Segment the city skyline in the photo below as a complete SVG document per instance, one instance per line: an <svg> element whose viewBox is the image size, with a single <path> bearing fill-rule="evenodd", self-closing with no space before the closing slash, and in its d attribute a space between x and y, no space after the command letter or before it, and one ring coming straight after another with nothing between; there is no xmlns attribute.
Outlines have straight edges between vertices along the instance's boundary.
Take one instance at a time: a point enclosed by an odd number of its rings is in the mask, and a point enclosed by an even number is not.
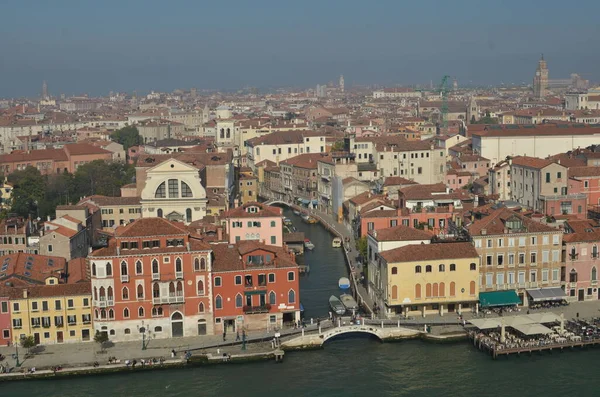
<svg viewBox="0 0 600 397"><path fill-rule="evenodd" d="M472 1L462 1L459 7L431 2L406 5L383 1L369 6L353 1L320 3L308 2L302 7L266 1L251 6L243 3L222 5L181 2L175 6L156 2L142 3L133 0L124 5L110 1L99 4L81 4L64 1L61 7L40 3L35 9L13 1L6 7L0 30L6 40L4 61L0 66L0 72L12 78L0 81L0 97L39 96L41 81L47 81L50 93L105 95L110 91L164 91L192 87L229 90L249 86L261 87L290 86L310 87L333 80L343 73L348 87L369 84L391 85L436 82L445 74L455 76L461 85L530 84L540 52L544 53L551 70L551 78L566 78L573 72L593 81L599 80L592 67L600 59L588 49L599 46L593 16L600 6L585 0L580 8L587 10L574 22L564 19L564 6L557 1L481 5ZM535 19L540 7L544 7L544 20ZM30 21L29 29L22 29L22 21ZM520 13L511 13L512 5L518 6Z"/></svg>

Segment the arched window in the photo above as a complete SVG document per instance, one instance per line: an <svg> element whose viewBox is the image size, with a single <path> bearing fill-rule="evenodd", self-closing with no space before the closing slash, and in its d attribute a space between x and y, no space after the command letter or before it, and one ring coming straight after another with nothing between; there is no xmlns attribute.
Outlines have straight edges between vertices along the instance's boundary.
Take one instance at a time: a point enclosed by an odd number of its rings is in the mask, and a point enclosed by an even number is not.
<svg viewBox="0 0 600 397"><path fill-rule="evenodd" d="M426 271L427 273L432 272L432 266L430 265L426 265Z"/></svg>
<svg viewBox="0 0 600 397"><path fill-rule="evenodd" d="M183 296L183 283L182 281L178 281L176 287L176 295L179 296Z"/></svg>
<svg viewBox="0 0 600 397"><path fill-rule="evenodd" d="M451 273L452 271L456 271L456 264L450 264L450 269Z"/></svg>
<svg viewBox="0 0 600 397"><path fill-rule="evenodd" d="M592 257L594 258L598 258L598 249L597 245L593 245L592 250Z"/></svg>
<svg viewBox="0 0 600 397"><path fill-rule="evenodd" d="M198 308L198 312L200 313L204 313L205 310L204 303L200 302Z"/></svg>
<svg viewBox="0 0 600 397"><path fill-rule="evenodd" d="M163 216L163 210L159 208L157 211L157 217L162 218Z"/></svg>
<svg viewBox="0 0 600 397"><path fill-rule="evenodd" d="M597 281L597 271L596 267L593 267L591 271L591 281Z"/></svg>
<svg viewBox="0 0 600 397"><path fill-rule="evenodd" d="M94 287L94 291L93 289L94 295L94 300L96 300L97 302L98 298L98 294L97 287Z"/></svg>
<svg viewBox="0 0 600 397"><path fill-rule="evenodd" d="M154 259L152 262L152 273L155 274L159 273L159 264L157 259Z"/></svg>
<svg viewBox="0 0 600 397"><path fill-rule="evenodd" d="M426 286L426 291L425 296L426 298L430 298L432 295L432 285L429 283L427 283Z"/></svg>
<svg viewBox="0 0 600 397"><path fill-rule="evenodd" d="M144 309L143 307L139 307L138 312L138 317L144 317L145 313L144 315Z"/></svg>
<svg viewBox="0 0 600 397"><path fill-rule="evenodd" d="M269 304L274 305L276 304L276 295L274 291L271 291L269 294Z"/></svg>
<svg viewBox="0 0 600 397"><path fill-rule="evenodd" d="M107 294L108 300L113 300L114 298L113 290L112 286L109 286L107 289Z"/></svg>
<svg viewBox="0 0 600 397"><path fill-rule="evenodd" d="M128 308L124 308L123 313L123 317L125 318L129 318L130 314L130 313Z"/></svg>
<svg viewBox="0 0 600 397"><path fill-rule="evenodd" d="M162 182L158 187L155 192L155 198L166 198L166 182Z"/></svg>
<svg viewBox="0 0 600 397"><path fill-rule="evenodd" d="M398 272L398 271L397 267L392 267L391 272L392 275L396 275Z"/></svg>
<svg viewBox="0 0 600 397"><path fill-rule="evenodd" d="M445 272L445 264L440 264L439 267L439 272Z"/></svg>
<svg viewBox="0 0 600 397"><path fill-rule="evenodd" d="M122 261L121 264L121 274L123 275L127 275L128 273L127 263L124 261Z"/></svg>
<svg viewBox="0 0 600 397"><path fill-rule="evenodd" d="M271 221L270 223L271 227L276 227L276 222L275 221Z"/></svg>
<svg viewBox="0 0 600 397"><path fill-rule="evenodd" d="M241 294L237 294L235 298L235 302L236 308L241 308L243 305L243 299Z"/></svg>
<svg viewBox="0 0 600 397"><path fill-rule="evenodd" d="M154 332L157 333L158 333L162 332L162 328L161 326L157 326L154 328Z"/></svg>
<svg viewBox="0 0 600 397"><path fill-rule="evenodd" d="M142 274L143 270L142 262L139 260L137 261L136 262L136 274Z"/></svg>
<svg viewBox="0 0 600 397"><path fill-rule="evenodd" d="M470 284L470 295L475 295L476 288L476 284L475 281L471 281Z"/></svg>
<svg viewBox="0 0 600 397"><path fill-rule="evenodd" d="M188 222L192 222L192 210L191 208L187 208L186 211L186 221Z"/></svg>
<svg viewBox="0 0 600 397"><path fill-rule="evenodd" d="M101 309L100 314L101 319L106 319L107 317L106 311L105 309Z"/></svg>
<svg viewBox="0 0 600 397"><path fill-rule="evenodd" d="M153 298L159 298L160 296L160 288L158 283L154 283L153 286Z"/></svg>
<svg viewBox="0 0 600 397"><path fill-rule="evenodd" d="M108 312L108 318L110 319L114 319L114 311L113 309L109 309Z"/></svg>
<svg viewBox="0 0 600 397"><path fill-rule="evenodd" d="M182 262L181 258L177 257L175 263L175 268L176 272L182 272Z"/></svg>
<svg viewBox="0 0 600 397"><path fill-rule="evenodd" d="M137 286L137 298L139 299L143 299L144 297L144 291L142 283Z"/></svg>
<svg viewBox="0 0 600 397"><path fill-rule="evenodd" d="M200 269L200 259L196 257L195 259L194 257L194 269L195 271L199 271Z"/></svg>
<svg viewBox="0 0 600 397"><path fill-rule="evenodd" d="M95 317L97 319L99 319L99 311L97 309L94 311Z"/></svg>
<svg viewBox="0 0 600 397"><path fill-rule="evenodd" d="M452 296L452 297L456 295L455 288L455 282L451 282L450 285L450 296Z"/></svg>
<svg viewBox="0 0 600 397"><path fill-rule="evenodd" d="M470 270L474 271L478 270L477 269L476 263L470 263Z"/></svg>
<svg viewBox="0 0 600 397"><path fill-rule="evenodd" d="M124 330L124 334L130 334L131 332L132 331L128 328L127 328L125 329Z"/></svg>
<svg viewBox="0 0 600 397"><path fill-rule="evenodd" d="M171 198L179 198L179 181L176 179L169 179L168 182L168 197Z"/></svg>
<svg viewBox="0 0 600 397"><path fill-rule="evenodd" d="M422 271L422 267L420 265L416 265L418 266L415 266L415 273L421 273Z"/></svg>
<svg viewBox="0 0 600 397"><path fill-rule="evenodd" d="M206 261L204 257L200 259L200 270L206 270Z"/></svg>
<svg viewBox="0 0 600 397"><path fill-rule="evenodd" d="M288 293L288 303L291 304L295 303L295 292L294 290L290 290Z"/></svg>
<svg viewBox="0 0 600 397"><path fill-rule="evenodd" d="M112 266L110 262L107 262L106 265L106 275L108 276L112 276Z"/></svg>
<svg viewBox="0 0 600 397"><path fill-rule="evenodd" d="M224 128L221 128L220 131L220 137L222 140L225 136L225 132Z"/></svg>
<svg viewBox="0 0 600 397"><path fill-rule="evenodd" d="M227 128L226 131L226 138L230 138L231 136L230 128Z"/></svg>
<svg viewBox="0 0 600 397"><path fill-rule="evenodd" d="M445 283L443 282L442 281L439 285L439 292L438 296L440 297L444 297L445 295Z"/></svg>
<svg viewBox="0 0 600 397"><path fill-rule="evenodd" d="M200 296L204 295L204 284L203 280L199 280L197 284L197 294Z"/></svg>
<svg viewBox="0 0 600 397"><path fill-rule="evenodd" d="M169 295L171 296L175 296L175 286L174 282L170 282L169 285Z"/></svg>
<svg viewBox="0 0 600 397"><path fill-rule="evenodd" d="M416 284L415 287L415 297L416 299L420 299L421 297L421 286L420 284Z"/></svg>
<svg viewBox="0 0 600 397"><path fill-rule="evenodd" d="M92 263L92 276L96 276L96 264L94 263Z"/></svg>
<svg viewBox="0 0 600 397"><path fill-rule="evenodd" d="M433 283L433 289L432 296L434 297L438 297L439 295L439 288L438 283Z"/></svg>
<svg viewBox="0 0 600 397"><path fill-rule="evenodd" d="M222 309L222 297L219 295L217 295L215 299L215 308L218 309Z"/></svg>
<svg viewBox="0 0 600 397"><path fill-rule="evenodd" d="M193 197L193 194L191 189L188 184L182 181L181 184L181 189L182 197Z"/></svg>
<svg viewBox="0 0 600 397"><path fill-rule="evenodd" d="M104 301L106 297L106 291L104 287L100 287L99 292L101 302L102 301Z"/></svg>
<svg viewBox="0 0 600 397"><path fill-rule="evenodd" d="M396 285L393 285L392 288L391 298L392 300L396 300L398 297L398 289Z"/></svg>
<svg viewBox="0 0 600 397"><path fill-rule="evenodd" d="M576 248L573 246L572 245L571 252L571 259L575 259L576 255Z"/></svg>

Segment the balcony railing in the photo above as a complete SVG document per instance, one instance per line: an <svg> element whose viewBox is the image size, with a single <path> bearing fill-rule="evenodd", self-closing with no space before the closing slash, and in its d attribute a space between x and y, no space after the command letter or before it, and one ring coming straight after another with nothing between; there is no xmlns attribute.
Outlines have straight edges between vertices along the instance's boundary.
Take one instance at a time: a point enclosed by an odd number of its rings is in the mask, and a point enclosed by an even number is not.
<svg viewBox="0 0 600 397"><path fill-rule="evenodd" d="M107 307L107 301L105 300L94 300L94 306L101 307Z"/></svg>
<svg viewBox="0 0 600 397"><path fill-rule="evenodd" d="M129 282L129 275L121 275L121 282L124 283Z"/></svg>
<svg viewBox="0 0 600 397"><path fill-rule="evenodd" d="M160 280L160 273L153 273L152 276L152 280Z"/></svg>
<svg viewBox="0 0 600 397"><path fill-rule="evenodd" d="M570 282L569 284L570 288L576 288L577 286L577 282Z"/></svg>
<svg viewBox="0 0 600 397"><path fill-rule="evenodd" d="M182 295L173 295L171 296L165 296L153 297L153 304L168 304L183 303L184 301L184 296Z"/></svg>
<svg viewBox="0 0 600 397"><path fill-rule="evenodd" d="M264 304L266 305L256 306L244 306L243 309L244 313L248 314L252 314L267 313L269 312L271 308L271 304Z"/></svg>
<svg viewBox="0 0 600 397"><path fill-rule="evenodd" d="M175 272L176 276L176 279L183 279L183 271L177 271L179 272Z"/></svg>

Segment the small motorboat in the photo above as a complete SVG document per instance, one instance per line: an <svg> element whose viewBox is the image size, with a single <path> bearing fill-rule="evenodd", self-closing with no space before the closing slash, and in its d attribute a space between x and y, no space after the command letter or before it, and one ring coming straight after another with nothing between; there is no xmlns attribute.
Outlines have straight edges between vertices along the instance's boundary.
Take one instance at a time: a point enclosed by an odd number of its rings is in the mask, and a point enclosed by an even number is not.
<svg viewBox="0 0 600 397"><path fill-rule="evenodd" d="M312 250L316 247L315 246L309 239L305 239L304 241L304 245L306 249L311 250Z"/></svg>
<svg viewBox="0 0 600 397"><path fill-rule="evenodd" d="M343 277L339 279L338 284L339 288L343 290L346 290L350 288L350 281L347 277Z"/></svg>
<svg viewBox="0 0 600 397"><path fill-rule="evenodd" d="M342 239L339 237L335 237L332 242L332 247L334 248L338 248L342 246Z"/></svg>
<svg viewBox="0 0 600 397"><path fill-rule="evenodd" d="M308 223L311 218L308 214L302 214L301 216L302 220Z"/></svg>
<svg viewBox="0 0 600 397"><path fill-rule="evenodd" d="M358 310L359 307L356 301L353 297L352 295L347 294L343 294L341 295L340 296L340 300L347 310L352 311Z"/></svg>
<svg viewBox="0 0 600 397"><path fill-rule="evenodd" d="M318 220L314 218L309 216L307 222L307 223L312 224L314 224L318 223Z"/></svg>
<svg viewBox="0 0 600 397"><path fill-rule="evenodd" d="M296 210L293 210L293 214L297 216L300 216L301 215L300 211Z"/></svg>
<svg viewBox="0 0 600 397"><path fill-rule="evenodd" d="M329 298L329 303L330 307L335 314L341 315L345 314L346 310L346 308L340 300L340 299L333 295Z"/></svg>
<svg viewBox="0 0 600 397"><path fill-rule="evenodd" d="M293 225L292 221L288 218L284 218L283 223L285 223L283 224L287 226L291 226Z"/></svg>

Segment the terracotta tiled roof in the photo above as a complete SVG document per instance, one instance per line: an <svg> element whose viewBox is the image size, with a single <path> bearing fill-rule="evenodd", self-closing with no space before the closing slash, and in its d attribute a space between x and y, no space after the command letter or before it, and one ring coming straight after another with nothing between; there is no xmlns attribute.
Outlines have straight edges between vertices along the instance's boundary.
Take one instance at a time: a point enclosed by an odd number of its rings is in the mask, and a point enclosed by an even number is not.
<svg viewBox="0 0 600 397"><path fill-rule="evenodd" d="M411 185L418 184L417 182L398 176L388 176L390 177L386 177L383 186L394 186L407 185Z"/></svg>
<svg viewBox="0 0 600 397"><path fill-rule="evenodd" d="M435 197L434 193L447 193L446 185L443 183L439 183L437 184L433 184L405 186L399 190L403 195L406 200L410 200L425 199Z"/></svg>
<svg viewBox="0 0 600 397"><path fill-rule="evenodd" d="M471 236L494 235L500 235L505 234L506 222L509 218L517 218L522 221L523 227L523 231L514 233L532 233L549 232L558 231L556 229L532 220L520 214L503 207L495 210L485 217L474 222L467 226L468 231Z"/></svg>
<svg viewBox="0 0 600 397"><path fill-rule="evenodd" d="M249 253L256 250L261 250L270 252L274 254L274 260L271 265L260 266L256 268L290 267L297 266L290 255L282 248L274 246L266 245L257 241L241 241L234 245L222 244L215 244L211 245L214 255L214 259L212 263L212 268L215 273L226 271L239 270L244 270L244 265L241 259L242 255Z"/></svg>
<svg viewBox="0 0 600 397"><path fill-rule="evenodd" d="M509 128L505 125L501 125L490 127L486 129L478 131L470 130L470 134L485 137L521 136L558 136L589 135L600 134L600 127L581 124L549 124L537 124L524 126L516 128L511 127Z"/></svg>
<svg viewBox="0 0 600 397"><path fill-rule="evenodd" d="M4 286L0 291L0 296L9 296L11 300L23 299L24 295L24 290L26 290L28 298L58 297L67 296L91 295L91 283L87 282L83 283L47 285L39 286L29 286L25 288L19 287L8 288Z"/></svg>
<svg viewBox="0 0 600 397"><path fill-rule="evenodd" d="M571 167L568 169L568 173L569 177L577 178L580 177L596 177L600 176L600 167L596 166L591 166L593 167Z"/></svg>
<svg viewBox="0 0 600 397"><path fill-rule="evenodd" d="M531 168L538 169L542 169L555 162L550 160L533 157L525 156L517 156L512 158L512 165L514 165Z"/></svg>
<svg viewBox="0 0 600 397"><path fill-rule="evenodd" d="M189 233L183 224L175 222L162 218L140 218L127 225L118 227L115 231L115 237L134 237L157 236L166 236L187 234Z"/></svg>
<svg viewBox="0 0 600 397"><path fill-rule="evenodd" d="M275 145L294 144L303 143L305 137L316 137L325 136L326 134L314 131L300 130L290 130L288 131L276 131L269 134L254 138L247 141L249 145L255 147L261 145Z"/></svg>
<svg viewBox="0 0 600 397"><path fill-rule="evenodd" d="M353 203L355 205L362 205L374 200L382 199L385 197L382 195L376 195L372 194L369 190L349 199L349 202Z"/></svg>
<svg viewBox="0 0 600 397"><path fill-rule="evenodd" d="M90 144L79 143L77 144L69 144L64 146L65 152L73 156L82 155L102 155L100 154L112 155L112 152Z"/></svg>
<svg viewBox="0 0 600 397"><path fill-rule="evenodd" d="M375 240L380 241L407 241L426 240L430 240L434 235L428 231L417 229L412 228L405 226L399 225L399 226L382 229L377 230L369 231L369 235L371 235Z"/></svg>
<svg viewBox="0 0 600 397"><path fill-rule="evenodd" d="M406 246L382 252L380 255L385 259L388 264L395 263L420 261L427 262L431 261L472 258L479 260L478 254L473 245L467 242L459 242L455 243L418 244L416 244Z"/></svg>
<svg viewBox="0 0 600 397"><path fill-rule="evenodd" d="M290 158L280 162L282 164L291 165L295 167L307 169L318 169L318 161L323 160L321 159L327 158L325 154L317 153L307 153L305 154L301 154Z"/></svg>
<svg viewBox="0 0 600 397"><path fill-rule="evenodd" d="M60 257L46 256L23 253L0 256L0 269L6 268L0 271L0 280L15 277L23 280L28 283L43 283L46 278L52 276L59 277L61 272L66 271L66 260Z"/></svg>
<svg viewBox="0 0 600 397"><path fill-rule="evenodd" d="M67 266L68 276L67 280L69 284L70 283L86 282L89 281L90 277L87 260L84 258L76 258L69 261Z"/></svg>
<svg viewBox="0 0 600 397"><path fill-rule="evenodd" d="M99 195L94 195L83 198L79 203L82 204L87 202L91 202L101 207L108 206L131 206L140 205L140 197L114 197Z"/></svg>
<svg viewBox="0 0 600 397"><path fill-rule="evenodd" d="M563 234L563 241L568 242L598 242L600 245L600 229L595 224L588 220L568 220L565 226L568 233Z"/></svg>
<svg viewBox="0 0 600 397"><path fill-rule="evenodd" d="M283 212L282 208L271 206L265 205L261 203L255 202L248 202L236 208L230 210L224 214L226 217L233 218L249 218L272 217L281 217ZM260 210L256 212L249 212L246 210L250 207L256 207Z"/></svg>

